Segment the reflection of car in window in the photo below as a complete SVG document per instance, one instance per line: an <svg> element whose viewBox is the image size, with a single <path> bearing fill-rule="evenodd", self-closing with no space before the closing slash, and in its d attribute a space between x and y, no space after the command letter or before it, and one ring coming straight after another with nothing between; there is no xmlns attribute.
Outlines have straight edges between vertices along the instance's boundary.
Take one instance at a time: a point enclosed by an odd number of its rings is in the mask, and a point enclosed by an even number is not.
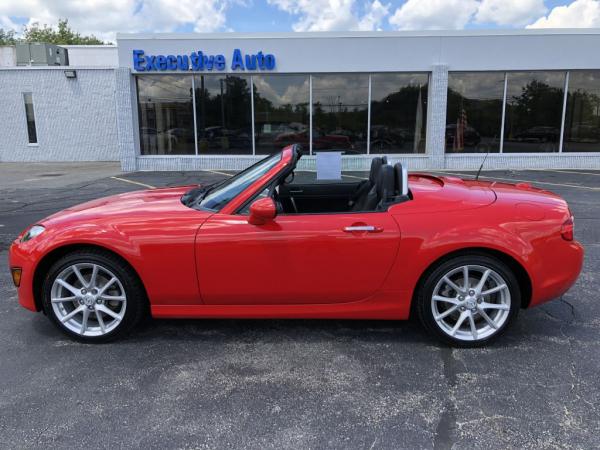
<svg viewBox="0 0 600 450"><path fill-rule="evenodd" d="M581 123L570 128L568 137L570 142L583 142L594 143L600 141L600 128L594 124L585 123Z"/></svg>
<svg viewBox="0 0 600 450"><path fill-rule="evenodd" d="M481 137L479 133L472 127L467 125L466 127L463 127L463 143L464 147L476 147L481 141ZM459 128L457 124L446 124L446 146L452 147L454 143L457 136L457 131Z"/></svg>
<svg viewBox="0 0 600 450"><path fill-rule="evenodd" d="M372 126L370 136L371 141L370 145L372 149L381 150L387 150L400 149L403 147L405 140L412 140L414 136L410 136L407 130L403 128L394 127L390 127L383 125L378 125L376 126Z"/></svg>
<svg viewBox="0 0 600 450"><path fill-rule="evenodd" d="M181 139L188 141L193 141L194 137L193 129L191 128L185 128L179 127L181 128L174 128L168 129L165 133L176 138Z"/></svg>
<svg viewBox="0 0 600 450"><path fill-rule="evenodd" d="M560 130L556 128L547 126L535 126L521 132L519 132L513 135L513 139L518 141L535 143L546 142L558 142Z"/></svg>
<svg viewBox="0 0 600 450"><path fill-rule="evenodd" d="M313 129L313 149L316 150L339 149L348 150L353 148L350 139L347 135L339 134L324 134L320 129ZM275 137L275 144L279 147L290 145L294 143L298 143L307 147L309 140L309 130L307 129L299 132L283 133Z"/></svg>
<svg viewBox="0 0 600 450"><path fill-rule="evenodd" d="M251 130L245 129L230 129L219 126L213 126L198 130L198 142L201 147L207 146L210 149L216 149L214 150L233 148L241 148L246 149L252 147L251 134Z"/></svg>

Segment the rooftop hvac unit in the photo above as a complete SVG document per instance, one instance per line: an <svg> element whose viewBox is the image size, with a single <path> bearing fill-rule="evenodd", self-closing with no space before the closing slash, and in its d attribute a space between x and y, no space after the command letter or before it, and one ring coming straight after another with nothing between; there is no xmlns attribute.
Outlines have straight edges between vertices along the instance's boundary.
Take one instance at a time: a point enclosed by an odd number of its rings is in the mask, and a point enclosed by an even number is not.
<svg viewBox="0 0 600 450"><path fill-rule="evenodd" d="M67 49L52 44L40 43L16 43L16 52L17 66L54 66L68 66L68 53Z"/></svg>

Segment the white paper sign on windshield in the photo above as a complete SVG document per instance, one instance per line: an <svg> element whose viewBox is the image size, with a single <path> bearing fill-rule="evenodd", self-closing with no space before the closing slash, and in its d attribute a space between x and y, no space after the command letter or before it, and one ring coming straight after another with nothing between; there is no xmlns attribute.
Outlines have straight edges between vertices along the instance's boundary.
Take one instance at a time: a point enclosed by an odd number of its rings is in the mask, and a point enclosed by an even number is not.
<svg viewBox="0 0 600 450"><path fill-rule="evenodd" d="M341 180L341 170L342 164L341 158L342 152L318 152L316 156L317 180Z"/></svg>

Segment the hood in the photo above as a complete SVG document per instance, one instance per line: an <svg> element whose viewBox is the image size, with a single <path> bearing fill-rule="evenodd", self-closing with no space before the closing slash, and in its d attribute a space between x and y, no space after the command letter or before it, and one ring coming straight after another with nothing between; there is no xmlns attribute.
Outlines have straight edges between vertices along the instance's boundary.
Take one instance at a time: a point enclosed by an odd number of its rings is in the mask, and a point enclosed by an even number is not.
<svg viewBox="0 0 600 450"><path fill-rule="evenodd" d="M41 221L42 225L54 225L60 223L76 221L81 222L92 222L103 219L118 220L125 217L134 220L144 217L157 217L169 215L176 213L185 213L193 211L181 203L181 198L183 194L194 186L182 186L180 187L152 189L132 192L105 197L70 207L56 213Z"/></svg>

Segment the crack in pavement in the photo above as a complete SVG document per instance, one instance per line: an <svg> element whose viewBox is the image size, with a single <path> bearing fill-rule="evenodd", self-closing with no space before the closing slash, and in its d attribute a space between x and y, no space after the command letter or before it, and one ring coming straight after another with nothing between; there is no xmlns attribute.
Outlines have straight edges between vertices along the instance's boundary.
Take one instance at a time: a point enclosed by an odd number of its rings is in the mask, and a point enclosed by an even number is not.
<svg viewBox="0 0 600 450"><path fill-rule="evenodd" d="M453 396L453 392L457 383L457 365L458 361L454 358L453 349L444 346L441 350L441 357L443 365L443 370L444 378L448 386L447 394L444 402L443 411L435 431L433 446L434 450L444 450L452 448L455 432L457 428L456 419L456 407Z"/></svg>
<svg viewBox="0 0 600 450"><path fill-rule="evenodd" d="M556 299L556 303L561 303L566 304L570 313L570 318L567 319L551 312L547 309L551 304L544 305L539 308L543 313L553 319L568 325L570 325L577 320L577 318L575 306L565 299L563 295Z"/></svg>

